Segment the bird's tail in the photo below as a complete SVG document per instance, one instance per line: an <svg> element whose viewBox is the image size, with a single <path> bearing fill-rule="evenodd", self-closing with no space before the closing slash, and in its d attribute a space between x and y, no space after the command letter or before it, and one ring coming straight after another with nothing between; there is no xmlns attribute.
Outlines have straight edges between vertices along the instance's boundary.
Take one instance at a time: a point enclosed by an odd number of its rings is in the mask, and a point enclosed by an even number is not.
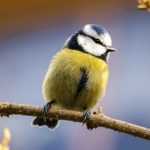
<svg viewBox="0 0 150 150"><path fill-rule="evenodd" d="M49 127L47 128L51 128L52 129L56 127L58 123L58 119L52 118L46 118L38 116L39 117L37 117L33 120L32 124L38 126L44 126L44 125Z"/></svg>

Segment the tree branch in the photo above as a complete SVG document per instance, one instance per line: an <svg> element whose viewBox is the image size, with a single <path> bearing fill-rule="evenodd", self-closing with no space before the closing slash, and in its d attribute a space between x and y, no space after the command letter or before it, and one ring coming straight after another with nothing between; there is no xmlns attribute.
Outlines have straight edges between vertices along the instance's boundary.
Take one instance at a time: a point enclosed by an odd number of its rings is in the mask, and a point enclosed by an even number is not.
<svg viewBox="0 0 150 150"><path fill-rule="evenodd" d="M112 118L100 113L101 114L93 115L92 116L90 120L89 120L87 124L87 128L90 129L99 127L103 127L108 128L121 132L125 133L145 139L150 140L150 128L147 128L133 124L123 121ZM3 116L18 115L37 116L41 116L43 115L42 110L41 108L35 107L28 105L16 104L4 103L0 103L0 115ZM48 115L48 116L53 118L57 118L60 120L65 120L77 122L82 122L83 119L82 114L83 113L75 111L60 109L51 109Z"/></svg>

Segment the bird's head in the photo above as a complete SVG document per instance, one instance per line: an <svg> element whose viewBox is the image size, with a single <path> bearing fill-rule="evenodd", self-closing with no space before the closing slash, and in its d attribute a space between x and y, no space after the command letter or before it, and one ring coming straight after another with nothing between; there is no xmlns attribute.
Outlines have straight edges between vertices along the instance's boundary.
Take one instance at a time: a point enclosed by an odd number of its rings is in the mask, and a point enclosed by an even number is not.
<svg viewBox="0 0 150 150"><path fill-rule="evenodd" d="M88 24L84 26L83 29L80 30L74 34L69 37L65 43L64 47L67 48L71 49L76 50L87 53L99 58L103 59L104 61L108 61L109 55L112 52L116 51L116 49L112 48L112 42L111 37L108 31L104 28L100 26L93 24Z"/></svg>

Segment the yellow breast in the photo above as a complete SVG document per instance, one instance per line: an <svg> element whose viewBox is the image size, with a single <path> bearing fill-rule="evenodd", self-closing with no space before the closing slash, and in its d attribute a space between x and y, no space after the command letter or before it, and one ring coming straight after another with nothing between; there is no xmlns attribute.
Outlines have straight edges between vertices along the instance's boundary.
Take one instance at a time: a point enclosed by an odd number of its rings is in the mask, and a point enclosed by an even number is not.
<svg viewBox="0 0 150 150"><path fill-rule="evenodd" d="M104 96L105 91L109 74L108 66L104 61L93 56L79 51L73 50L65 49L57 53L54 57L50 65L47 73L44 80L42 89L44 98L48 101L55 100L57 105L70 109L81 110L87 109L91 109L97 102L100 99ZM88 74L88 80L85 88L84 88L79 96L75 98L75 96L77 89L81 76L81 68L83 67L87 70Z"/></svg>

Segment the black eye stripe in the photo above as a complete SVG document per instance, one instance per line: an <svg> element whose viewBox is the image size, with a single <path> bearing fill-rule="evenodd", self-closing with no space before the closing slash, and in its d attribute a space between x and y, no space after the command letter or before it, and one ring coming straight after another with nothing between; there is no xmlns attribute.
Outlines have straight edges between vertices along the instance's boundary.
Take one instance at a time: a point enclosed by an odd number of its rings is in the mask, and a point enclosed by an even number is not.
<svg viewBox="0 0 150 150"><path fill-rule="evenodd" d="M84 33L83 31L80 31L79 34L83 35L92 39L94 42L103 46L106 47L105 43L104 45L103 42L100 41L100 40L93 37Z"/></svg>
<svg viewBox="0 0 150 150"><path fill-rule="evenodd" d="M98 39L96 39L90 36L87 37L90 37L95 43L100 44L105 47L105 45Z"/></svg>

